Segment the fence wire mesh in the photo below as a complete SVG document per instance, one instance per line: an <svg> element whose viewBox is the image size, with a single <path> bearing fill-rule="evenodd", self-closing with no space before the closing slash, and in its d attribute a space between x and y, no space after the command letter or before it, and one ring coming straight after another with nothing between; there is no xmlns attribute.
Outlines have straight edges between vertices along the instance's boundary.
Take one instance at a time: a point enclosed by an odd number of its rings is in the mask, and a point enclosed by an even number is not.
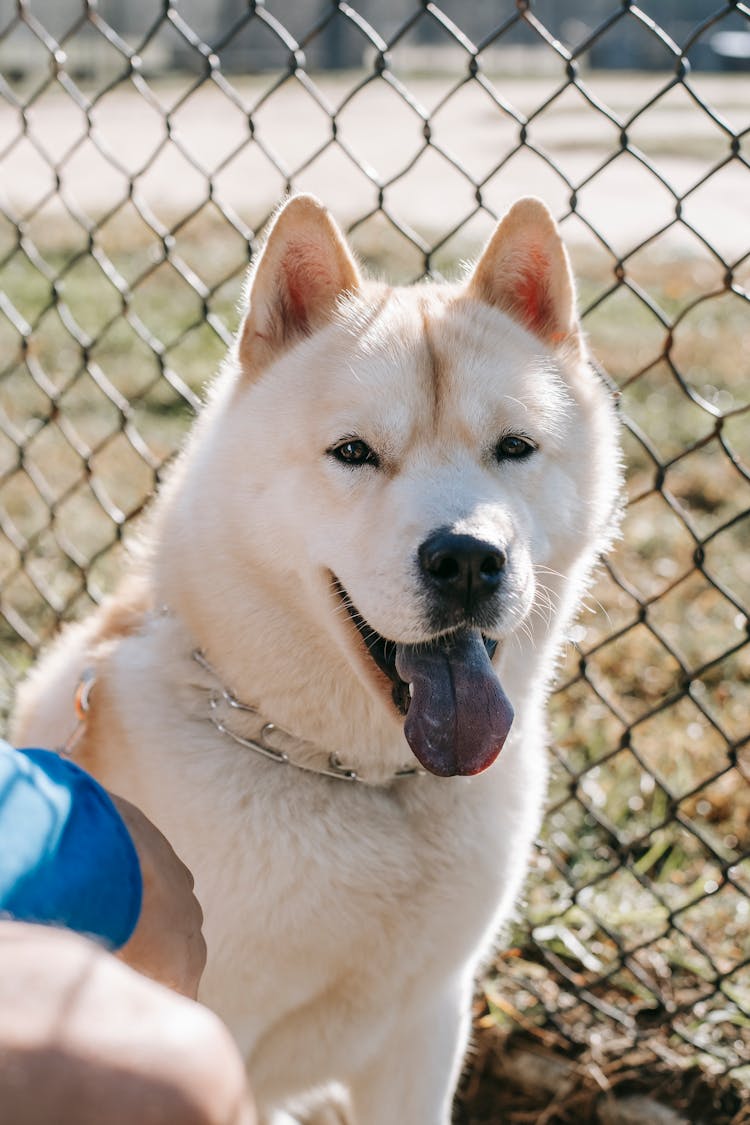
<svg viewBox="0 0 750 1125"><path fill-rule="evenodd" d="M748 1075L750 1054L750 664L748 605L750 598L750 163L750 77L699 70L711 48L740 68L750 32L750 7L741 3L683 5L679 42L642 7L612 0L562 4L367 2L114 2L1 0L0 31L0 673L5 711L19 676L59 624L98 602L121 568L128 532L174 452L231 335L241 281L260 229L287 190L315 190L344 223L362 257L399 280L443 273L476 250L510 200L528 192L544 196L560 220L580 279L582 309L594 349L621 392L629 475L626 528L573 635L552 707L553 773L549 813L513 946L488 974L477 1025L521 1025L541 1039L553 1035L617 1076L638 1057L681 1065L697 1056L718 1075ZM644 72L612 71L628 50Z"/></svg>

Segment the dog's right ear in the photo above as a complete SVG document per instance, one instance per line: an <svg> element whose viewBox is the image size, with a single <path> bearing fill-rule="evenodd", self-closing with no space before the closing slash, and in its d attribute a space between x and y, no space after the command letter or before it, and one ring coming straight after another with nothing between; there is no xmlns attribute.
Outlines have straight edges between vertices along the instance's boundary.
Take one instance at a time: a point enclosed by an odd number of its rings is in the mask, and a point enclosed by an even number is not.
<svg viewBox="0 0 750 1125"><path fill-rule="evenodd" d="M341 232L327 210L311 195L299 195L292 198L276 215L256 267L249 281L249 305L240 333L239 354L244 371L252 377L261 372L282 352L332 319L338 302L343 295L356 292L360 285L360 276Z"/></svg>

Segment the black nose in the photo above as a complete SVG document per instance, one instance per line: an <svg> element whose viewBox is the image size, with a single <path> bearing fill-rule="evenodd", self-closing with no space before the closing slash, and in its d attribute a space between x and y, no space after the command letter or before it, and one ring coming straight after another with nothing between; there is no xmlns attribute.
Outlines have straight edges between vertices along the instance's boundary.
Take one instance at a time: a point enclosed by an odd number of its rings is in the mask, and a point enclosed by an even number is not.
<svg viewBox="0 0 750 1125"><path fill-rule="evenodd" d="M506 561L506 554L501 548L471 536L440 530L431 535L421 546L418 553L421 568L430 585L445 599L468 610L493 594L500 585Z"/></svg>

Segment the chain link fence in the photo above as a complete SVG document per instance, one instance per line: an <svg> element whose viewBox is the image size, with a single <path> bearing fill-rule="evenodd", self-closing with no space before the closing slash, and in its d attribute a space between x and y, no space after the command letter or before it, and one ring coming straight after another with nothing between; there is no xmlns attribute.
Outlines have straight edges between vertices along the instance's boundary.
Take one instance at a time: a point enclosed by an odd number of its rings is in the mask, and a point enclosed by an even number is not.
<svg viewBox="0 0 750 1125"><path fill-rule="evenodd" d="M675 1075L697 1059L715 1079L713 1105L699 1111L684 1079L667 1092L692 1120L746 1120L731 1079L750 1080L750 426L750 73L750 7L743 3L520 2L306 1L0 2L0 689L6 713L19 677L61 621L81 615L109 589L122 569L129 531L178 445L234 329L241 279L274 204L289 190L314 190L344 223L361 257L398 281L447 273L478 248L508 204L520 194L541 194L559 218L577 270L584 321L595 352L620 392L629 470L628 509L622 542L608 561L567 653L552 708L553 770L549 813L512 945L489 972L475 1013L480 1047L465 1099L475 1099L474 1121L498 1121L498 1109L482 1111L476 1089L493 1081L485 1044L508 1030L576 1062L547 1089L545 1110L520 1091L504 1121L593 1121L592 1098L652 1074Z"/></svg>

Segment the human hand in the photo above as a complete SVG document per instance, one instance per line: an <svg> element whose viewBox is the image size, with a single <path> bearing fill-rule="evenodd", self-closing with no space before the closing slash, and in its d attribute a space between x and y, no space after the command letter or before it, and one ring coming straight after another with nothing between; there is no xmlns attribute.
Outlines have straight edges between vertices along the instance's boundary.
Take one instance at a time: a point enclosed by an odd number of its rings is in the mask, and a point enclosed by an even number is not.
<svg viewBox="0 0 750 1125"><path fill-rule="evenodd" d="M206 947L202 932L203 917L201 907L193 892L194 883L192 874L176 855L169 842L150 820L135 806L121 797L109 794L131 835L140 862L143 884L143 899L141 913L134 933L116 955L133 968L191 998L195 998L206 960Z"/></svg>

